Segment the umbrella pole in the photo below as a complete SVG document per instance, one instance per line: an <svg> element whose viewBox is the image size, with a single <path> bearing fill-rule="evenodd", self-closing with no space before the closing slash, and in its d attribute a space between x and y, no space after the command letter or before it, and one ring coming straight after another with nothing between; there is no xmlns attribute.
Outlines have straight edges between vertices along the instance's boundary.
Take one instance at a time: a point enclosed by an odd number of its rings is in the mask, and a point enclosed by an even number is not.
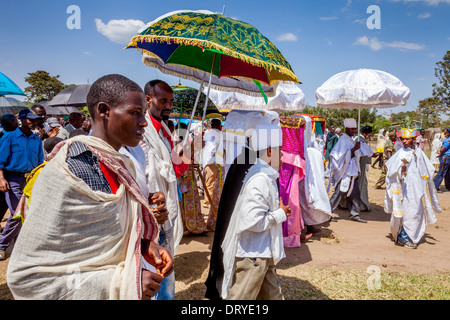
<svg viewBox="0 0 450 320"><path fill-rule="evenodd" d="M210 77L208 85L208 89L205 101L205 104L203 112L202 123L202 127L203 125L205 120L207 108L208 101L210 92L211 84L213 73L215 62L216 57L216 53L215 52L213 59L213 61L211 70Z"/></svg>
<svg viewBox="0 0 450 320"><path fill-rule="evenodd" d="M360 141L360 112L361 108L358 108L358 141Z"/></svg>
<svg viewBox="0 0 450 320"><path fill-rule="evenodd" d="M190 130L191 124L193 120L197 107L199 99L201 95L202 90L204 81L205 80L206 72L204 72L204 73L201 84L200 85L194 106L189 123L188 124L187 131L189 134ZM187 140L189 139L185 139L183 142L183 147L187 144Z"/></svg>

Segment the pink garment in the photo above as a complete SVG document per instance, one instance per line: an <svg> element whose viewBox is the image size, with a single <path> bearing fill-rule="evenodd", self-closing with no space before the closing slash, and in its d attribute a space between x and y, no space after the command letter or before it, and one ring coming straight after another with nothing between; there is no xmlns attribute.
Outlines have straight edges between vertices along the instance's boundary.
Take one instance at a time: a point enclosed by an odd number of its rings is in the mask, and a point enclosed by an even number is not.
<svg viewBox="0 0 450 320"><path fill-rule="evenodd" d="M301 158L304 159L304 136L303 138L304 127L294 128L282 127L282 151L300 155Z"/></svg>
<svg viewBox="0 0 450 320"><path fill-rule="evenodd" d="M283 163L280 169L279 183L280 185L280 196L284 204L290 205L291 211L291 216L282 224L283 232L284 247L300 247L301 243L300 239L301 231L304 227L304 226L299 199L299 182L305 177L304 172L304 160L297 154L290 153L283 151L282 161Z"/></svg>

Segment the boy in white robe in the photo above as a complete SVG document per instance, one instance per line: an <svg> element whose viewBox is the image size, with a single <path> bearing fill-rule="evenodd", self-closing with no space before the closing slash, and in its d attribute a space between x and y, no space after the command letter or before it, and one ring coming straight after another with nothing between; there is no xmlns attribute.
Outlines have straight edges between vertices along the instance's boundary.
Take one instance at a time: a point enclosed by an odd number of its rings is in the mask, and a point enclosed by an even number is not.
<svg viewBox="0 0 450 320"><path fill-rule="evenodd" d="M396 244L410 248L417 248L417 244L422 238L426 230L427 223L432 224L436 222L436 217L434 212L442 212L437 197L432 178L434 171L434 166L422 150L415 147L416 130L402 129L402 138L403 148L399 149L386 163L387 170L386 180L385 211L392 214L390 224L391 232ZM427 193L428 188L429 198Z"/></svg>
<svg viewBox="0 0 450 320"><path fill-rule="evenodd" d="M250 142L252 149L259 154L255 164L248 171L229 224L222 246L224 253L223 262L225 271L221 290L221 297L228 300L283 299L278 278L275 272L275 265L285 256L282 231L282 224L290 214L290 208L280 201L277 183L278 172L281 156L281 129L279 125L256 126Z"/></svg>

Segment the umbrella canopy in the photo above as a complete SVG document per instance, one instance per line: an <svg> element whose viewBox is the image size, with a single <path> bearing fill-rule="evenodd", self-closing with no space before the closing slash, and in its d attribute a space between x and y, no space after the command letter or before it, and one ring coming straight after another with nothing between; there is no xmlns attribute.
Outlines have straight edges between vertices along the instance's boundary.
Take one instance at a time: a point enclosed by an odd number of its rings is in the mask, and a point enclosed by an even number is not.
<svg viewBox="0 0 450 320"><path fill-rule="evenodd" d="M5 95L21 95L26 96L26 94L20 89L18 85L14 83L11 79L4 74L0 72L0 96Z"/></svg>
<svg viewBox="0 0 450 320"><path fill-rule="evenodd" d="M0 116L4 115L5 114L12 114L16 115L17 114L23 109L29 108L24 104L24 103L16 99L8 97L4 97L0 96Z"/></svg>
<svg viewBox="0 0 450 320"><path fill-rule="evenodd" d="M172 111L170 116L173 120L188 119L191 117L194 107L196 98L198 94L198 90L194 88L188 87L180 84L172 87L174 92L174 101ZM206 115L205 119L218 118L222 120L223 117L217 108L212 101L208 101L207 106ZM202 120L203 112L203 108L201 108L196 110L194 117L195 120ZM200 106L204 106L206 101L206 95L202 93L199 100Z"/></svg>
<svg viewBox="0 0 450 320"><path fill-rule="evenodd" d="M201 84L206 83L210 83L209 87L212 89L238 92L243 94L260 97L262 90L267 97L274 96L277 84L270 86L262 84L259 86L255 83L243 81L233 78L225 77L219 78L215 76L210 77L210 74L198 69L187 68L183 66L166 64L158 58L149 54L150 53L143 52L142 56L142 60L144 64L150 67L154 67L164 73L183 79L191 80Z"/></svg>
<svg viewBox="0 0 450 320"><path fill-rule="evenodd" d="M54 97L47 105L53 107L58 106L64 106L81 107L86 106L86 101L87 95L92 84L84 84L82 85L72 86L67 88L63 90Z"/></svg>
<svg viewBox="0 0 450 320"><path fill-rule="evenodd" d="M73 112L76 112L81 113L81 111L76 107L67 106L53 107L49 106L49 101L44 101L39 103L39 105L41 105L45 108L47 116L48 115L68 115Z"/></svg>
<svg viewBox="0 0 450 320"><path fill-rule="evenodd" d="M316 91L316 95L317 105L321 107L333 108L357 109L362 108L391 108L401 105L405 105L410 95L410 89L403 84L398 78L386 72L377 70L367 69L360 69L342 72L335 75L329 79L321 86Z"/></svg>
<svg viewBox="0 0 450 320"><path fill-rule="evenodd" d="M211 90L210 94L210 98L219 109L225 113L227 109L250 110L270 110L280 112L296 111L298 112L303 110L306 104L304 94L297 84L290 82L280 83L277 87L275 96L268 98L267 104L262 97L256 97L245 95L240 93L215 90Z"/></svg>
<svg viewBox="0 0 450 320"><path fill-rule="evenodd" d="M138 35L133 38L127 48L135 47L148 56L159 59L164 65L180 65L185 67L189 70L199 70L213 75L218 78L232 78L261 86L262 82L270 87L279 81L288 81L299 82L291 67L278 49L254 27L249 24L208 11L176 11L162 16L150 23L148 27ZM190 76L190 73L178 68L177 72L182 72L185 78L199 82L199 77ZM151 66L158 67L162 65L156 63ZM151 63L144 58L144 62ZM162 72L167 71L163 67Z"/></svg>
<svg viewBox="0 0 450 320"><path fill-rule="evenodd" d="M386 72L377 70L367 69L360 69L342 72L335 75L329 79L320 87L316 91L317 106L329 108L358 109L358 141L360 130L360 110L363 108L391 108L400 105L405 105L410 95L410 89L403 84L398 78Z"/></svg>

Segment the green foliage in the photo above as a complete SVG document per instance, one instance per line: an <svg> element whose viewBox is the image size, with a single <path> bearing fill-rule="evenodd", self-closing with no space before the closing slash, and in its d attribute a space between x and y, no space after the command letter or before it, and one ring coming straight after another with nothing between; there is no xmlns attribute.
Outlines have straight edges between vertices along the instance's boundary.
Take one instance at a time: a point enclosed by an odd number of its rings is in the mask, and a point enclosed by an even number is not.
<svg viewBox="0 0 450 320"><path fill-rule="evenodd" d="M300 113L319 116L325 118L327 126L341 127L343 130L343 125L344 119L349 118L354 118L356 121L358 118L358 109L336 109L317 107L310 106L306 106L304 110ZM361 109L360 117L361 121L361 126L368 125L374 126L376 122L377 118L377 109ZM287 113L282 113L279 115L292 115L293 113L285 112Z"/></svg>
<svg viewBox="0 0 450 320"><path fill-rule="evenodd" d="M438 127L441 125L441 121L440 114L442 113L441 108L441 103L439 99L435 97L431 97L420 101L416 111L422 119L424 129L425 128L434 127Z"/></svg>
<svg viewBox="0 0 450 320"><path fill-rule="evenodd" d="M33 104L41 102L50 100L61 91L66 88L73 85L67 85L62 82L57 78L61 77L59 75L51 76L47 71L39 70L32 73L28 73L29 76L25 78L25 81L30 84L29 86L24 89L24 91L27 95L27 100Z"/></svg>
<svg viewBox="0 0 450 320"><path fill-rule="evenodd" d="M433 97L436 101L441 107L441 112L445 113L446 115L450 116L450 50L448 50L444 56L442 61L436 63L437 67L435 69L435 75L438 79L439 82L433 84Z"/></svg>

